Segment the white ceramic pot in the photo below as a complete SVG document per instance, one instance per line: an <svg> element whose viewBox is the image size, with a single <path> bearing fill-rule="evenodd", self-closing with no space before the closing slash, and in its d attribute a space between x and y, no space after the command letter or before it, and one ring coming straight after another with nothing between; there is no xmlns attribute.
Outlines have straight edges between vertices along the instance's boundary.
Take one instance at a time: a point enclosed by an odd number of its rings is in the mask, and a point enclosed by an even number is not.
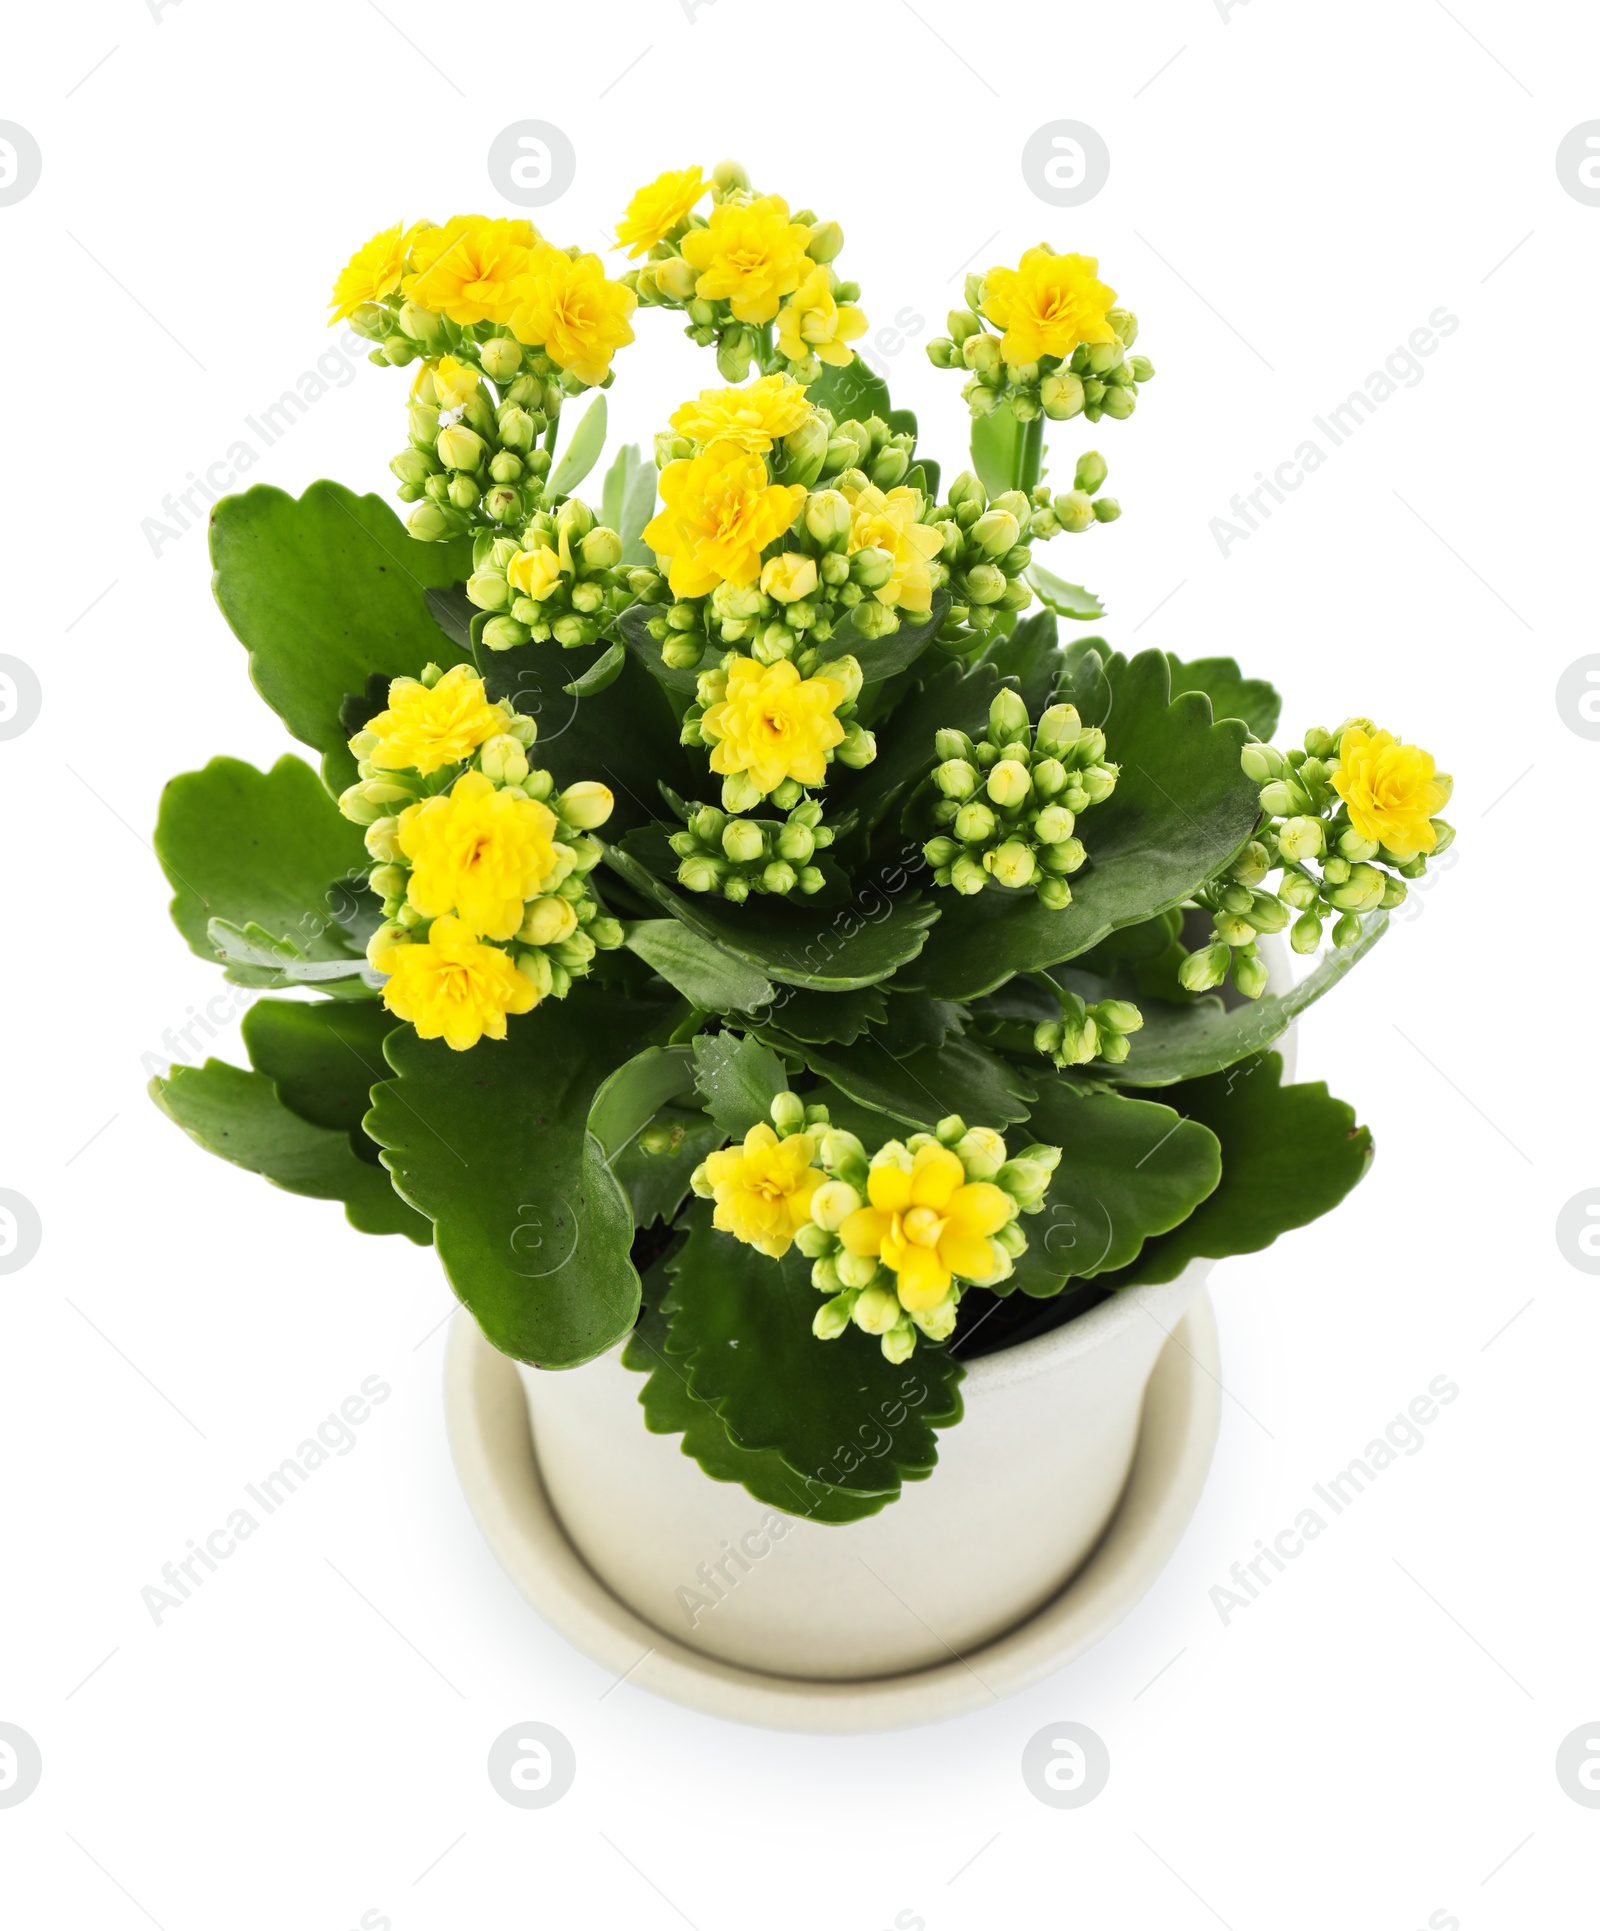
<svg viewBox="0 0 1600 1931"><path fill-rule="evenodd" d="M712 1481L681 1450L681 1437L649 1434L638 1402L645 1378L621 1367L618 1350L574 1372L522 1368L540 1473L551 1504L580 1555L615 1595L663 1633L724 1662L805 1679L858 1680L920 1669L971 1651L1014 1627L1059 1591L1090 1554L1114 1512L1129 1475L1150 1370L1211 1264L1197 1261L1173 1283L1125 1291L1044 1337L971 1361L962 1386L965 1418L939 1435L939 1462L930 1479L906 1485L898 1502L858 1523L828 1527L783 1514L733 1484Z"/></svg>

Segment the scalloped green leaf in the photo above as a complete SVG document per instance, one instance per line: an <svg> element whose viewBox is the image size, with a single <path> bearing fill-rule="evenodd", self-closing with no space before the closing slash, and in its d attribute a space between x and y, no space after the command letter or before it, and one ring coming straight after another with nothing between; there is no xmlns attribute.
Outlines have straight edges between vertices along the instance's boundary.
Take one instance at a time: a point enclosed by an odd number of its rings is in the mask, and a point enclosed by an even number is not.
<svg viewBox="0 0 1600 1931"><path fill-rule="evenodd" d="M696 1037L693 1043L694 1079L708 1112L726 1137L740 1140L757 1124L772 1125L771 1102L789 1087L786 1070L779 1056L753 1037L723 1032Z"/></svg>
<svg viewBox="0 0 1600 1931"><path fill-rule="evenodd" d="M1371 1130L1357 1125L1352 1107L1330 1095L1322 1082L1282 1086L1282 1057L1266 1052L1204 1079L1183 1083L1168 1096L1177 1111L1211 1130L1222 1146L1222 1179L1214 1192L1175 1230L1149 1241L1131 1268L1100 1278L1099 1285L1116 1288L1173 1280L1193 1260L1261 1251L1286 1231L1309 1224L1333 1210L1363 1177L1372 1160Z"/></svg>
<svg viewBox="0 0 1600 1931"><path fill-rule="evenodd" d="M547 500L554 500L571 494L593 469L603 449L607 431L607 403L604 393L596 392L549 476L545 487Z"/></svg>
<svg viewBox="0 0 1600 1931"><path fill-rule="evenodd" d="M435 1242L448 1280L496 1348L515 1358L551 1368L575 1366L605 1351L630 1330L639 1305L639 1280L630 1258L633 1223L629 1200L589 1125L590 1109L604 1081L644 1043L644 1036L664 1014L660 1005L580 980L566 1000L508 1020L507 1037L459 1053L401 1027L384 1041L393 1077L376 1088L364 1128L380 1146L400 1193L435 1221Z"/></svg>
<svg viewBox="0 0 1600 1931"><path fill-rule="evenodd" d="M1281 697L1274 687L1265 680L1244 678L1236 661L1230 657L1203 658L1186 664L1168 652L1173 695L1188 691L1202 691L1211 701L1214 716L1241 718L1258 740L1269 742L1277 729L1281 711Z"/></svg>
<svg viewBox="0 0 1600 1931"><path fill-rule="evenodd" d="M1017 972L1043 968L1070 959L1122 925L1146 919L1184 900L1247 840L1259 817L1258 791L1239 766L1247 727L1238 720L1215 721L1207 698L1191 692L1169 701L1166 655L1152 649L1130 661L1114 656L1107 669L1112 702L1105 726L1109 757L1122 767L1113 796L1084 815L1079 828L1091 860L1072 880L1073 901L1061 911L1047 910L1030 891L1006 894L995 887L968 899L948 890L939 892L941 919L908 982L951 999L970 999L990 990Z"/></svg>
<svg viewBox="0 0 1600 1931"><path fill-rule="evenodd" d="M638 922L627 929L626 946L700 1010L725 1014L767 1007L776 996L774 987L764 974L743 959L717 945L674 918Z"/></svg>
<svg viewBox="0 0 1600 1931"><path fill-rule="evenodd" d="M646 1272L641 1316L622 1353L623 1365L648 1377L639 1395L647 1429L654 1434L682 1434L681 1452L698 1463L704 1473L715 1480L740 1484L757 1499L793 1515L820 1522L839 1523L861 1519L883 1505L890 1495L855 1494L823 1483L802 1481L776 1451L747 1449L733 1442L713 1406L693 1395L682 1363L667 1353L668 1318L661 1305L672 1284L664 1261Z"/></svg>
<svg viewBox="0 0 1600 1931"><path fill-rule="evenodd" d="M857 876L854 899L842 907L820 907L806 902L753 898L738 906L709 895L681 894L666 882L678 865L663 832L653 828L628 834L623 848L607 847L605 861L638 891L695 932L750 963L774 981L825 991L854 989L878 983L918 955L940 910L917 891L905 889L905 865L888 865L876 876Z"/></svg>
<svg viewBox="0 0 1600 1931"><path fill-rule="evenodd" d="M1079 622L1093 621L1105 615L1104 605L1096 595L1057 576L1036 563L1027 572L1028 580L1043 604L1058 617Z"/></svg>
<svg viewBox="0 0 1600 1931"><path fill-rule="evenodd" d="M688 1101L695 1093L695 1058L688 1046L651 1046L623 1063L598 1088L589 1111L589 1131L595 1136L608 1160L614 1162L664 1107L675 1101Z"/></svg>
<svg viewBox="0 0 1600 1931"><path fill-rule="evenodd" d="M881 683L909 668L932 643L947 616L950 603L949 594L941 589L933 594L928 615L913 621L903 618L897 631L881 637L867 637L859 633L855 611L838 627L827 642L819 646L819 674L831 661L852 655L860 665L865 687Z"/></svg>
<svg viewBox="0 0 1600 1931"><path fill-rule="evenodd" d="M267 773L232 758L215 758L201 770L176 776L163 788L154 840L155 852L174 891L170 914L193 952L211 961L228 955L209 933L213 920L240 930L254 923L275 941L292 943L300 957L315 961L362 961L339 919L350 912L355 893L347 881L369 865L360 829L342 816L310 766L286 753ZM273 984L279 960L249 962L238 983Z"/></svg>
<svg viewBox="0 0 1600 1931"><path fill-rule="evenodd" d="M430 1223L398 1195L383 1168L357 1156L348 1133L311 1123L284 1103L273 1080L263 1072L247 1071L211 1058L200 1068L176 1066L168 1077L151 1079L150 1096L197 1144L293 1193L342 1202L351 1225L369 1234L403 1234L421 1246L429 1243Z"/></svg>
<svg viewBox="0 0 1600 1931"><path fill-rule="evenodd" d="M1349 948L1329 951L1311 972L1283 994L1264 994L1260 999L1228 1009L1217 996L1203 997L1184 1007L1151 1000L1141 1002L1145 1027L1129 1037L1130 1057L1110 1074L1121 1085L1156 1088L1203 1077L1226 1068L1262 1050L1280 1037L1294 1020L1331 989L1372 949L1387 928L1387 914L1368 915L1360 938Z"/></svg>
<svg viewBox="0 0 1600 1931"><path fill-rule="evenodd" d="M1047 1074L1025 1129L1031 1140L1063 1148L1042 1209L1021 1222L1029 1243L1010 1280L994 1291L1046 1298L1059 1294L1069 1279L1095 1275L1130 1264L1146 1241L1179 1225L1216 1189L1222 1174L1220 1143L1208 1128L1165 1105L1111 1094L1085 1094L1065 1080Z"/></svg>
<svg viewBox="0 0 1600 1931"><path fill-rule="evenodd" d="M842 367L824 363L820 376L807 388L808 399L813 405L828 409L838 423L849 420L864 421L875 414L887 423L892 412L890 393L886 382L857 355L850 363Z"/></svg>
<svg viewBox="0 0 1600 1931"><path fill-rule="evenodd" d="M348 1134L358 1154L378 1165L378 1149L365 1135L361 1123L371 1104L371 1087L391 1076L382 1048L386 1036L402 1023L379 1003L341 1004L270 999L258 999L244 1016L241 1031L253 1067L274 1082L281 1100L300 1117L316 1125Z"/></svg>
<svg viewBox="0 0 1600 1931"><path fill-rule="evenodd" d="M466 537L435 545L416 541L379 496L357 496L336 482L314 482L298 500L267 484L221 500L212 510L210 538L214 594L229 625L248 651L251 680L293 735L322 754L322 779L334 794L356 780L356 770L339 720L345 695L364 691L369 676L417 676L430 660L448 668L466 656L436 623L426 600L427 589L451 587L471 571L471 543Z"/></svg>
<svg viewBox="0 0 1600 1931"><path fill-rule="evenodd" d="M580 698L591 697L609 688L621 674L626 662L627 653L622 643L613 641L582 675L562 687L565 694Z"/></svg>
<svg viewBox="0 0 1600 1931"><path fill-rule="evenodd" d="M834 1342L816 1341L810 1326L820 1299L810 1283L810 1263L795 1249L778 1262L712 1228L709 1208L701 1202L688 1212L689 1238L669 1263L673 1284L664 1306L669 1319L665 1354L683 1367L691 1395L713 1406L730 1441L749 1452L775 1452L803 1483L816 1485L819 1512L839 1489L877 1509L896 1498L904 1481L927 1478L937 1461L937 1432L961 1419L960 1366L944 1349L924 1342L898 1367L885 1360L877 1341L852 1326Z"/></svg>
<svg viewBox="0 0 1600 1931"><path fill-rule="evenodd" d="M940 1047L924 1047L902 1058L870 1034L843 1050L785 1040L770 1031L761 1036L797 1053L815 1073L858 1102L910 1127L929 1130L950 1114L960 1114L970 1124L1002 1128L1028 1117L1038 1089L1015 1065L973 1041L951 1036Z"/></svg>
<svg viewBox="0 0 1600 1931"><path fill-rule="evenodd" d="M849 1045L871 1026L883 1023L887 1013L887 995L881 987L872 986L846 992L816 992L783 985L775 991L765 1010L750 1009L762 1023L769 1024L792 1039L823 1044Z"/></svg>
<svg viewBox="0 0 1600 1931"><path fill-rule="evenodd" d="M879 755L859 772L847 773L835 766L829 784L830 812L857 811L863 829L868 832L886 815L891 806L932 770L937 760L934 744L936 731L946 727L979 736L986 729L990 705L1000 686L999 676L989 664L980 664L969 674L953 662L931 676L875 724Z"/></svg>

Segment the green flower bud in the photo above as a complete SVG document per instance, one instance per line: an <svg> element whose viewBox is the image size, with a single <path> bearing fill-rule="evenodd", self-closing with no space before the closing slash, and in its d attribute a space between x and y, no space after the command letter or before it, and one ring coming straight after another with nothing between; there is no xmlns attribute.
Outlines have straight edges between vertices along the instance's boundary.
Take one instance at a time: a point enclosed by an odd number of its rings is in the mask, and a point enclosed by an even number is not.
<svg viewBox="0 0 1600 1931"><path fill-rule="evenodd" d="M1013 742L1027 744L1031 735L1027 708L1021 696L1014 690L1003 688L994 696L989 711L988 734L990 742L997 746L1009 745Z"/></svg>
<svg viewBox="0 0 1600 1931"><path fill-rule="evenodd" d="M479 751L479 765L485 776L497 785L515 784L520 785L528 775L530 767L525 748L516 737L504 732L486 741Z"/></svg>
<svg viewBox="0 0 1600 1931"><path fill-rule="evenodd" d="M834 1257L839 1277L847 1288L864 1289L873 1281L879 1270L878 1257L871 1255L862 1256L845 1251ZM894 1298L891 1290L890 1299Z"/></svg>
<svg viewBox="0 0 1600 1931"><path fill-rule="evenodd" d="M982 844L994 835L997 823L993 811L981 801L975 801L964 805L958 813L953 828L955 836L964 844Z"/></svg>
<svg viewBox="0 0 1600 1931"><path fill-rule="evenodd" d="M523 352L521 343L511 336L496 336L479 345L479 360L484 373L493 381L503 384L515 379L521 368Z"/></svg>
<svg viewBox="0 0 1600 1931"><path fill-rule="evenodd" d="M997 603L1006 593L1007 581L1002 571L993 563L981 563L974 566L965 574L964 595L969 602L981 606Z"/></svg>
<svg viewBox="0 0 1600 1931"><path fill-rule="evenodd" d="M1002 557L1018 542L1019 526L1016 515L992 505L974 524L970 532L971 541L990 559Z"/></svg>
<svg viewBox="0 0 1600 1931"><path fill-rule="evenodd" d="M1300 863L1320 856L1324 847L1324 826L1318 818L1302 815L1288 819L1278 828L1277 839L1280 851L1286 861Z"/></svg>
<svg viewBox="0 0 1600 1931"><path fill-rule="evenodd" d="M446 511L429 499L416 504L407 519L408 533L416 540L427 542L446 541L457 533L460 526Z"/></svg>
<svg viewBox="0 0 1600 1931"><path fill-rule="evenodd" d="M806 865L813 855L815 843L812 833L804 824L790 823L783 828L777 839L777 853L780 858L797 867Z"/></svg>
<svg viewBox="0 0 1600 1931"><path fill-rule="evenodd" d="M1288 873L1280 882L1277 895L1284 903L1297 910L1306 910L1314 907L1320 894L1316 882L1295 873Z"/></svg>
<svg viewBox="0 0 1600 1931"><path fill-rule="evenodd" d="M987 883L988 875L982 864L966 852L952 863L950 884L961 894L971 896L983 891Z"/></svg>
<svg viewBox="0 0 1600 1931"><path fill-rule="evenodd" d="M1338 843L1339 854L1351 861L1366 861L1376 857L1380 849L1379 841L1362 838L1352 827L1341 834Z"/></svg>
<svg viewBox="0 0 1600 1931"><path fill-rule="evenodd" d="M1013 889L1020 889L1032 883L1036 872L1036 863L1034 855L1027 845L1013 839L1003 843L987 856L984 862L999 883Z"/></svg>
<svg viewBox="0 0 1600 1931"><path fill-rule="evenodd" d="M843 230L836 221L818 222L811 229L806 251L812 260L825 264L834 260L843 247Z"/></svg>
<svg viewBox="0 0 1600 1931"><path fill-rule="evenodd" d="M1266 989L1269 969L1254 949L1236 952L1233 962L1233 977L1236 988L1247 999L1258 999Z"/></svg>
<svg viewBox="0 0 1600 1931"><path fill-rule="evenodd" d="M495 611L505 609L511 600L511 589L504 575L496 573L492 570L475 571L467 581L465 588L469 600L480 609Z"/></svg>
<svg viewBox="0 0 1600 1931"><path fill-rule="evenodd" d="M1072 749L1083 734L1082 720L1076 708L1070 704L1056 704L1047 709L1040 718L1035 737L1036 748L1047 756L1055 756Z"/></svg>
<svg viewBox="0 0 1600 1931"><path fill-rule="evenodd" d="M847 724L845 736L834 752L836 759L850 768L863 768L874 760L877 753L876 740L874 734L855 722Z"/></svg>
<svg viewBox="0 0 1600 1931"><path fill-rule="evenodd" d="M1253 895L1251 907L1247 915L1249 922L1258 932L1275 933L1282 931L1289 922L1289 909L1278 898L1265 893L1257 892Z"/></svg>
<svg viewBox="0 0 1600 1931"><path fill-rule="evenodd" d="M961 849L954 839L940 835L924 844L923 854L927 863L937 870L953 864Z"/></svg>
<svg viewBox="0 0 1600 1931"><path fill-rule="evenodd" d="M566 788L557 799L556 809L565 822L580 831L592 830L605 823L612 813L614 802L612 791L603 784L593 781L581 781Z"/></svg>
<svg viewBox="0 0 1600 1931"><path fill-rule="evenodd" d="M609 570L616 567L621 561L623 550L622 539L616 531L598 525L589 531L582 539L579 547L584 567L591 571Z"/></svg>
<svg viewBox="0 0 1600 1931"><path fill-rule="evenodd" d="M1226 944L1215 943L1187 956L1179 968L1178 977L1183 988L1192 993L1204 992L1222 983L1227 974L1231 959L1230 949Z"/></svg>
<svg viewBox="0 0 1600 1931"><path fill-rule="evenodd" d="M815 1337L825 1341L837 1338L850 1323L856 1299L854 1292L846 1290L824 1303L814 1315L812 1330ZM818 1262L813 1271L813 1284L821 1287L822 1283L818 1278L819 1273L827 1267L837 1279L837 1271L827 1262Z"/></svg>
<svg viewBox="0 0 1600 1931"><path fill-rule="evenodd" d="M1069 875L1082 867L1088 856L1082 841L1073 836L1063 840L1045 845L1038 855L1039 862L1046 871L1058 877Z"/></svg>
<svg viewBox="0 0 1600 1931"><path fill-rule="evenodd" d="M1267 744L1249 743L1241 751L1241 765L1246 775L1256 784L1265 785L1282 777L1287 768L1281 754Z"/></svg>
<svg viewBox="0 0 1600 1931"><path fill-rule="evenodd" d="M1050 910L1061 910L1071 903L1072 896L1071 888L1065 879L1050 872L1041 870L1034 880L1034 890L1041 905Z"/></svg>
<svg viewBox="0 0 1600 1931"><path fill-rule="evenodd" d="M786 1090L775 1096L770 1107L770 1116L780 1135L786 1136L801 1129L804 1125L805 1103L801 1096Z"/></svg>
<svg viewBox="0 0 1600 1931"><path fill-rule="evenodd" d="M937 767L933 774L935 785L944 796L960 803L972 797L980 782L980 773L974 765L962 757L952 757Z"/></svg>
<svg viewBox="0 0 1600 1931"><path fill-rule="evenodd" d="M1094 500L1093 511L1095 519L1101 523L1112 523L1121 516L1120 504L1116 498L1103 497ZM1108 408L1107 414L1115 413Z"/></svg>
<svg viewBox="0 0 1600 1931"><path fill-rule="evenodd" d="M811 482L822 472L830 439L826 424L819 415L810 415L783 439L783 480L790 484Z"/></svg>
<svg viewBox="0 0 1600 1931"><path fill-rule="evenodd" d="M1290 932L1290 944L1295 952L1302 955L1314 952L1320 943L1322 932L1322 920L1315 912L1308 910L1301 913L1295 920Z"/></svg>
<svg viewBox="0 0 1600 1931"><path fill-rule="evenodd" d="M704 640L696 635L692 637L679 635L670 639L662 645L662 659L665 666L674 669L691 669L699 663L704 653Z"/></svg>
<svg viewBox="0 0 1600 1931"><path fill-rule="evenodd" d="M1271 860L1266 846L1258 840L1251 840L1231 864L1229 876L1238 883L1253 887L1263 879L1271 868Z"/></svg>
<svg viewBox="0 0 1600 1931"><path fill-rule="evenodd" d="M1074 482L1074 490L1093 496L1105 482L1108 472L1108 466L1103 456L1098 451L1087 451L1079 458L1076 468Z"/></svg>
<svg viewBox="0 0 1600 1931"><path fill-rule="evenodd" d="M736 819L727 823L721 834L721 846L727 857L735 863L746 864L764 859L766 855L766 837L761 825L747 819Z"/></svg>
<svg viewBox="0 0 1600 1931"><path fill-rule="evenodd" d="M571 972L581 972L592 960L597 949L587 932L580 928L550 949L552 961Z"/></svg>
<svg viewBox="0 0 1600 1931"><path fill-rule="evenodd" d="M1261 789L1260 800L1262 808L1269 816L1285 818L1307 812L1311 801L1299 785L1286 778L1269 782Z"/></svg>
<svg viewBox="0 0 1600 1931"><path fill-rule="evenodd" d="M1254 941L1256 930L1253 924L1241 917L1225 912L1215 914L1214 924L1218 940L1225 946L1236 947L1247 945Z"/></svg>
<svg viewBox="0 0 1600 1931"><path fill-rule="evenodd" d="M1008 757L1002 759L993 766L988 775L985 788L989 799L1003 809L1013 809L1021 805L1032 795L1032 783L1028 767L1016 759Z"/></svg>
<svg viewBox="0 0 1600 1931"><path fill-rule="evenodd" d="M553 945L571 937L577 928L578 920L572 904L561 896L544 896L530 902L526 908L523 921L516 936L525 944L537 946Z"/></svg>
<svg viewBox="0 0 1600 1931"><path fill-rule="evenodd" d="M1068 783L1068 774L1060 760L1054 757L1046 757L1035 762L1032 767L1031 774L1035 793L1044 798L1054 798Z"/></svg>
<svg viewBox="0 0 1600 1931"><path fill-rule="evenodd" d="M902 1363L914 1353L916 1342L916 1329L909 1314L903 1314L896 1324L881 1336L880 1349L886 1360L895 1365Z"/></svg>
<svg viewBox="0 0 1600 1931"><path fill-rule="evenodd" d="M969 1180L990 1180L999 1172L1008 1157L1004 1137L994 1129L980 1126L967 1129L952 1149L962 1161Z"/></svg>
<svg viewBox="0 0 1600 1931"><path fill-rule="evenodd" d="M852 1185L845 1180L831 1180L818 1187L811 1200L810 1209L813 1221L820 1227L830 1233L836 1233L846 1218L863 1206L862 1194Z"/></svg>
<svg viewBox="0 0 1600 1931"><path fill-rule="evenodd" d="M620 921L608 915L599 915L589 921L586 930L598 950L617 950L624 944L625 932Z"/></svg>
<svg viewBox="0 0 1600 1931"><path fill-rule="evenodd" d="M1039 388L1039 401L1045 415L1052 420L1066 420L1077 416L1084 408L1085 396L1083 383L1077 375L1066 369L1044 377Z"/></svg>
<svg viewBox="0 0 1600 1931"><path fill-rule="evenodd" d="M1382 898L1386 881L1384 873L1367 863L1357 863L1351 870L1349 878L1333 890L1329 896L1334 906L1342 911L1363 912L1376 909Z"/></svg>
<svg viewBox="0 0 1600 1931"><path fill-rule="evenodd" d="M841 704L846 707L853 705L859 696L864 684L864 675L859 660L852 655L831 659L826 666L826 675L843 684L846 692Z"/></svg>
<svg viewBox="0 0 1600 1931"><path fill-rule="evenodd" d="M874 546L867 546L855 551L850 558L850 578L865 590L875 591L887 585L894 573L894 558L887 552Z"/></svg>
<svg viewBox="0 0 1600 1931"><path fill-rule="evenodd" d="M948 503L953 509L971 508L974 512L972 520L981 514L987 502L986 492L978 476L972 470L961 472L951 483L948 494Z"/></svg>
<svg viewBox="0 0 1600 1931"><path fill-rule="evenodd" d="M947 337L934 337L925 345L928 358L935 368L946 370L956 365L959 353L954 342Z"/></svg>
<svg viewBox="0 0 1600 1931"><path fill-rule="evenodd" d="M1075 824L1074 814L1061 805L1050 805L1040 812L1034 822L1034 834L1040 842L1047 845L1059 844L1072 836Z"/></svg>
<svg viewBox="0 0 1600 1931"><path fill-rule="evenodd" d="M550 996L556 990L556 971L549 957L541 950L518 953L516 960L516 969L531 982L540 997Z"/></svg>
<svg viewBox="0 0 1600 1931"><path fill-rule="evenodd" d="M973 741L963 732L949 728L939 730L935 735L935 754L944 761L959 760L971 761L976 756Z"/></svg>
<svg viewBox="0 0 1600 1931"><path fill-rule="evenodd" d="M886 491L900 485L910 468L910 455L904 448L887 448L874 458L869 473L873 486Z"/></svg>

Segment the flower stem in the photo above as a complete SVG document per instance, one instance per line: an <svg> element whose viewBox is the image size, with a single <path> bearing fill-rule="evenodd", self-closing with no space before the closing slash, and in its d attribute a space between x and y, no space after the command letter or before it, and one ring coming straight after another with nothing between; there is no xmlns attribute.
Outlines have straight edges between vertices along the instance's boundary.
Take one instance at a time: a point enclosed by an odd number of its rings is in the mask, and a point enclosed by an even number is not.
<svg viewBox="0 0 1600 1931"><path fill-rule="evenodd" d="M1044 417L1042 413L1021 426L1021 433L1018 439L1014 487L1030 494L1039 482L1043 464L1043 445Z"/></svg>

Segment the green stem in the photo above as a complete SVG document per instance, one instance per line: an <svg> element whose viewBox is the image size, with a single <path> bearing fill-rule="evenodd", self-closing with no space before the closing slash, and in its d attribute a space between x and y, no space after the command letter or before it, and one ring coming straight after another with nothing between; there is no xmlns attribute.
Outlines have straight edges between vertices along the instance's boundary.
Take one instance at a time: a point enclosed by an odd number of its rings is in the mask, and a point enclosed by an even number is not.
<svg viewBox="0 0 1600 1931"><path fill-rule="evenodd" d="M1017 445L1017 457L1014 476L1014 486L1029 495L1039 482L1043 466L1044 417L1042 413L1022 425Z"/></svg>

